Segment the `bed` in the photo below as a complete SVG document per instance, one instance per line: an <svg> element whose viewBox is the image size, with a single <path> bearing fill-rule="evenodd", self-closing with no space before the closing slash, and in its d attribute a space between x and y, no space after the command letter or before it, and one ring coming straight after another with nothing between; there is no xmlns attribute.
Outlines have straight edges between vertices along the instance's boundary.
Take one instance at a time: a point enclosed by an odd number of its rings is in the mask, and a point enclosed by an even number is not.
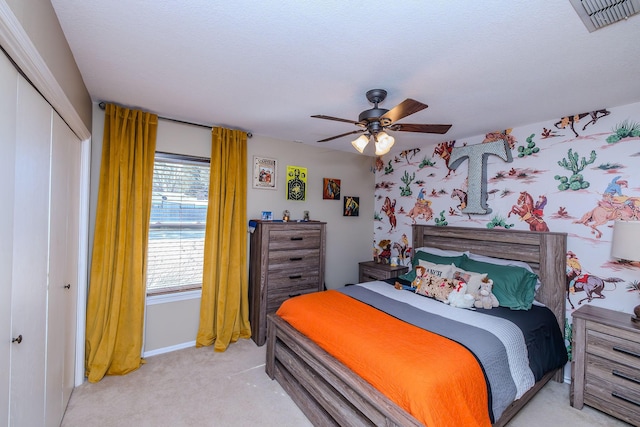
<svg viewBox="0 0 640 427"><path fill-rule="evenodd" d="M419 426L424 424L368 382L278 315L273 313L268 318L266 373L273 379L277 380L315 426L340 425L344 426L367 425L402 426ZM456 227L439 227L423 225L413 225L413 248L429 247L449 251L464 251L495 258L506 258L527 263L538 276L542 285L536 290L536 300L545 305L551 312L551 317L557 324L557 333L562 334L564 330L565 306L565 275L566 237L565 233L547 233L507 230L491 230ZM499 411L499 418L489 417L494 426L503 426L550 380L563 381L562 365L549 371L537 374L532 386L519 395L517 399ZM493 395L489 392L474 403L491 407ZM345 298L324 291L322 297L336 298L327 305L335 305ZM353 286L355 293L360 292L360 286ZM402 343L413 342L415 335L410 340L404 339ZM370 285L384 288L384 283ZM487 377L487 371L483 366L482 373Z"/></svg>

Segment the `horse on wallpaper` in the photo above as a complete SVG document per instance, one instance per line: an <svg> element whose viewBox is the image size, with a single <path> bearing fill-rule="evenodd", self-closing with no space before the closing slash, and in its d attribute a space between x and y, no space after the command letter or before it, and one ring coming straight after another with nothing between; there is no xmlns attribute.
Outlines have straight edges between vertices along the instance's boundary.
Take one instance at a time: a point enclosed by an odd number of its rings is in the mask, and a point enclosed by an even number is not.
<svg viewBox="0 0 640 427"><path fill-rule="evenodd" d="M506 217L510 217L512 213L516 214L529 225L531 231L548 232L549 228L543 218L543 210L547 201L545 196L540 196L539 201L534 204L532 196L527 191L522 191L517 201L517 204L512 206L511 210Z"/></svg>
<svg viewBox="0 0 640 427"><path fill-rule="evenodd" d="M450 174L455 170L450 168L449 167L449 160L451 156L452 151L456 142L455 140L451 141L448 141L437 144L434 150L433 154L441 157L445 161L445 165L448 170L448 172L445 178L448 178Z"/></svg>
<svg viewBox="0 0 640 427"><path fill-rule="evenodd" d="M424 188L421 188L416 201L414 205L410 210L407 215L411 218L413 224L416 224L416 219L422 216L425 222L430 220L433 216L433 211L431 208L432 201L425 199L425 195Z"/></svg>
<svg viewBox="0 0 640 427"><path fill-rule="evenodd" d="M395 211L396 200L391 201L391 200L387 195L384 202L382 207L382 211L386 214L389 220L390 226L389 232L391 232L396 228L397 222L396 218Z"/></svg>
<svg viewBox="0 0 640 427"><path fill-rule="evenodd" d="M456 188L452 191L451 196L451 198L458 198L459 202L459 204L455 207L462 213L463 209L465 209L467 204L467 194L464 190L457 188ZM472 219L471 218L470 214L468 214L467 213L468 219Z"/></svg>
<svg viewBox="0 0 640 427"><path fill-rule="evenodd" d="M588 274L583 274L575 270L571 270L567 275L567 299L572 309L576 309L570 298L571 294L584 291L586 293L586 297L579 300L577 304L579 305L585 301L590 302L594 299L605 299L605 295L601 292L606 291L612 291L616 289L616 283L624 280L616 277L605 278L601 278L597 276ZM605 283L613 283L614 287L611 289L605 289Z"/></svg>

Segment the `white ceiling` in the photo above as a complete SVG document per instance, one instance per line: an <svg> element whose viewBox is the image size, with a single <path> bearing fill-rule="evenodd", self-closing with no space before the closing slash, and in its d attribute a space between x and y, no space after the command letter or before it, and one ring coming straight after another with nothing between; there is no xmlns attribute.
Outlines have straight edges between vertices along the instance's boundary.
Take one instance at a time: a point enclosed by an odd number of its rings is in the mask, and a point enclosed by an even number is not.
<svg viewBox="0 0 640 427"><path fill-rule="evenodd" d="M426 103L430 107L398 122L403 123L450 123L454 125L445 136L394 131L397 148L407 149L432 143L480 135L487 132L640 101L640 15L589 33L568 0L443 0L437 1L321 0L235 1L191 0L51 0L92 99L124 104L183 121L242 129L260 135L353 152L350 136L319 144L314 141L358 129L353 124L309 118L316 113L357 121L358 113L373 106L364 98L367 89L386 88L389 97L379 107L390 109L408 97Z"/></svg>

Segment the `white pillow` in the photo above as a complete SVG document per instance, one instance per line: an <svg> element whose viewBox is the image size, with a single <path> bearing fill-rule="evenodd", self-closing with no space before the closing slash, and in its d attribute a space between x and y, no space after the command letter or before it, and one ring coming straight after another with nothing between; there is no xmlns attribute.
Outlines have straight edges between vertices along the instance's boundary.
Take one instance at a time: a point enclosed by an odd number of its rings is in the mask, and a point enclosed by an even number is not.
<svg viewBox="0 0 640 427"><path fill-rule="evenodd" d="M424 267L427 273L441 278L452 279L454 270L456 268L454 264L437 264L433 263L424 260L420 260L418 265Z"/></svg>
<svg viewBox="0 0 640 427"><path fill-rule="evenodd" d="M440 256L451 257L461 256L465 254L469 255L469 252L464 252L449 250L445 250L437 248L429 247L422 247L415 249L416 252L420 251Z"/></svg>
<svg viewBox="0 0 640 427"><path fill-rule="evenodd" d="M467 255L470 259L482 262L490 263L496 265L500 265L515 266L523 268L530 272L535 274L531 267L525 262L521 261L498 258L491 257L472 253L468 252ZM542 284L538 277L535 289L536 293Z"/></svg>
<svg viewBox="0 0 640 427"><path fill-rule="evenodd" d="M474 296L475 297L478 293L481 287L482 282L487 278L487 273L479 273L467 271L456 267L453 272L453 278L459 280L464 281L467 285L467 289L466 293Z"/></svg>

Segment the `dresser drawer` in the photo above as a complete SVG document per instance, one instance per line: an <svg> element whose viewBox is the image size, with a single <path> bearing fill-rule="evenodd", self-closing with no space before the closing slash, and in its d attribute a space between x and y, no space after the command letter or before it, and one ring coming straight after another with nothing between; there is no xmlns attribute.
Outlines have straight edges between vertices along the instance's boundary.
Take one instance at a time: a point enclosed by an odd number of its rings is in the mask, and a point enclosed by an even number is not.
<svg viewBox="0 0 640 427"><path fill-rule="evenodd" d="M277 310L284 301L290 298L304 294L316 292L319 290L317 283L316 283L299 286L282 286L270 289L267 294L267 300L266 304L267 308L267 314L270 313L276 312Z"/></svg>
<svg viewBox="0 0 640 427"><path fill-rule="evenodd" d="M319 268L320 260L320 248L314 248L312 249L282 250L280 251L270 251L268 255L269 271L284 270L317 269Z"/></svg>
<svg viewBox="0 0 640 427"><path fill-rule="evenodd" d="M621 332L613 330L609 331L605 325L593 325L593 329L587 329L586 336L586 353L599 356L616 362L616 363L634 367L640 365L640 343L633 340L625 339L605 332L617 332L617 336Z"/></svg>
<svg viewBox="0 0 640 427"><path fill-rule="evenodd" d="M297 269L299 270L292 269L273 271L268 271L268 280L269 286L267 292L272 292L284 288L292 288L290 289L300 288L315 287L318 291L320 284L319 286L320 271L318 267L314 268Z"/></svg>
<svg viewBox="0 0 640 427"><path fill-rule="evenodd" d="M623 419L637 426L640 421L638 415L640 411L640 379L638 370L621 365L609 360L588 354L586 362L589 367L588 373L585 379L584 398L584 403Z"/></svg>
<svg viewBox="0 0 640 427"><path fill-rule="evenodd" d="M372 268L366 266L362 266L360 270L360 282L366 282L386 279L390 277L389 273L383 270Z"/></svg>
<svg viewBox="0 0 640 427"><path fill-rule="evenodd" d="M605 383L609 384L609 388L615 388L627 390L640 402L640 369L624 365L611 360L590 354L587 354L586 360L589 370L586 376L586 383L596 387L600 387Z"/></svg>
<svg viewBox="0 0 640 427"><path fill-rule="evenodd" d="M321 240L321 230L318 228L312 228L306 227L303 229L271 230L269 234L269 240L268 247L269 251L293 249L316 248L320 248Z"/></svg>

